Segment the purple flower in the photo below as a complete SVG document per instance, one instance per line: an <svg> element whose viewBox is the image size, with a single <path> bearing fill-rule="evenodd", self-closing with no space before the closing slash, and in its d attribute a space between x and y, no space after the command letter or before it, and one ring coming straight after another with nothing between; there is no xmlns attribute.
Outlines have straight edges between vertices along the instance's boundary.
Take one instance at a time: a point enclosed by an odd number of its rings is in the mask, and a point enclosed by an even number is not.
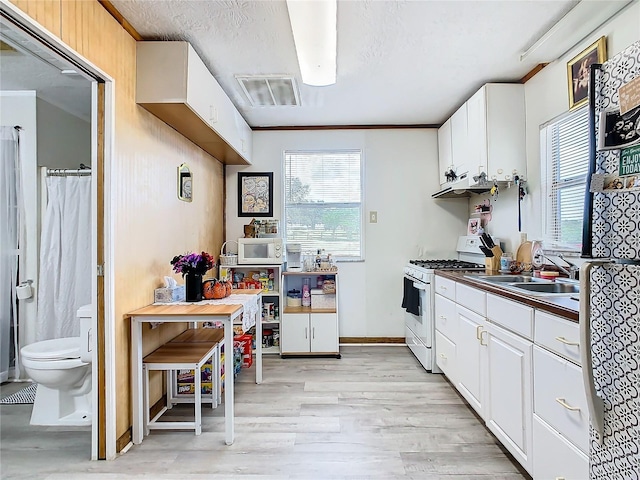
<svg viewBox="0 0 640 480"><path fill-rule="evenodd" d="M202 275L205 273L215 265L215 259L209 254L203 251L199 254L193 253L188 253L184 255L177 255L169 262L173 267L174 272L181 273L183 277L188 273L198 274Z"/></svg>

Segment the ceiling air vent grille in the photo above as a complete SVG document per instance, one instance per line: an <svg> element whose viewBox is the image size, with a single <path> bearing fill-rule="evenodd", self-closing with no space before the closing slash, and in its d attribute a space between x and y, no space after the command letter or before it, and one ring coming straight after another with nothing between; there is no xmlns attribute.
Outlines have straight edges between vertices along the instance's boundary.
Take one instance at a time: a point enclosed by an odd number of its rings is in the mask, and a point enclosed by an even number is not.
<svg viewBox="0 0 640 480"><path fill-rule="evenodd" d="M294 76L274 76L236 75L236 78L252 106L257 107L290 106L300 106L300 101L296 82Z"/></svg>

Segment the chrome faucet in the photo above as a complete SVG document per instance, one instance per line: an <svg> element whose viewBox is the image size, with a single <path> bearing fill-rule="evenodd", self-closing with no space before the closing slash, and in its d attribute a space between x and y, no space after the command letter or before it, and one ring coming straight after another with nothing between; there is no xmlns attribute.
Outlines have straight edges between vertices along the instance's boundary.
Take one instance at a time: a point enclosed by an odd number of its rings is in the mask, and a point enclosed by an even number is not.
<svg viewBox="0 0 640 480"><path fill-rule="evenodd" d="M558 263L543 253L543 252L539 251L537 255L547 260L558 268L562 272L567 275L570 279L575 280L577 276L577 272L579 271L579 267L566 259L563 254L558 254L557 257L563 260L569 267L568 269Z"/></svg>

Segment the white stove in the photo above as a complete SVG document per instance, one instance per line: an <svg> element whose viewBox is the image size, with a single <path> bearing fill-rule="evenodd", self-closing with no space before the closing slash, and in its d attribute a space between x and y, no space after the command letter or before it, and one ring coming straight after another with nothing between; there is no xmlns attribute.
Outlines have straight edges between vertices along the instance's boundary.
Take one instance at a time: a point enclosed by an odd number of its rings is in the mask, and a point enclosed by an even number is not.
<svg viewBox="0 0 640 480"><path fill-rule="evenodd" d="M459 236L457 247L458 259L445 260L437 259L410 260L408 265L404 267L404 296L402 306L405 310L405 335L407 345L428 372L441 373L436 364L434 343L435 333L434 308L435 296L434 279L435 271L443 269L452 270L485 271L484 257L479 247L481 243L478 236ZM494 243L499 244L499 240L494 239Z"/></svg>

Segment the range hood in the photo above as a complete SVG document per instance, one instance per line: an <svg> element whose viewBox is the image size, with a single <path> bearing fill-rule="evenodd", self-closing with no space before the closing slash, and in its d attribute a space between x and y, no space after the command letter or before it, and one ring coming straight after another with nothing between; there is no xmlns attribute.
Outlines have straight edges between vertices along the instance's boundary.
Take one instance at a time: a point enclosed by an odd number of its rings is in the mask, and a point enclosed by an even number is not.
<svg viewBox="0 0 640 480"><path fill-rule="evenodd" d="M480 186L480 184L470 185L471 180L467 174L463 174L459 179L454 182L447 183L443 189L433 194L431 198L460 198L469 197L473 194L482 194L490 191L492 187L492 183L486 182Z"/></svg>

